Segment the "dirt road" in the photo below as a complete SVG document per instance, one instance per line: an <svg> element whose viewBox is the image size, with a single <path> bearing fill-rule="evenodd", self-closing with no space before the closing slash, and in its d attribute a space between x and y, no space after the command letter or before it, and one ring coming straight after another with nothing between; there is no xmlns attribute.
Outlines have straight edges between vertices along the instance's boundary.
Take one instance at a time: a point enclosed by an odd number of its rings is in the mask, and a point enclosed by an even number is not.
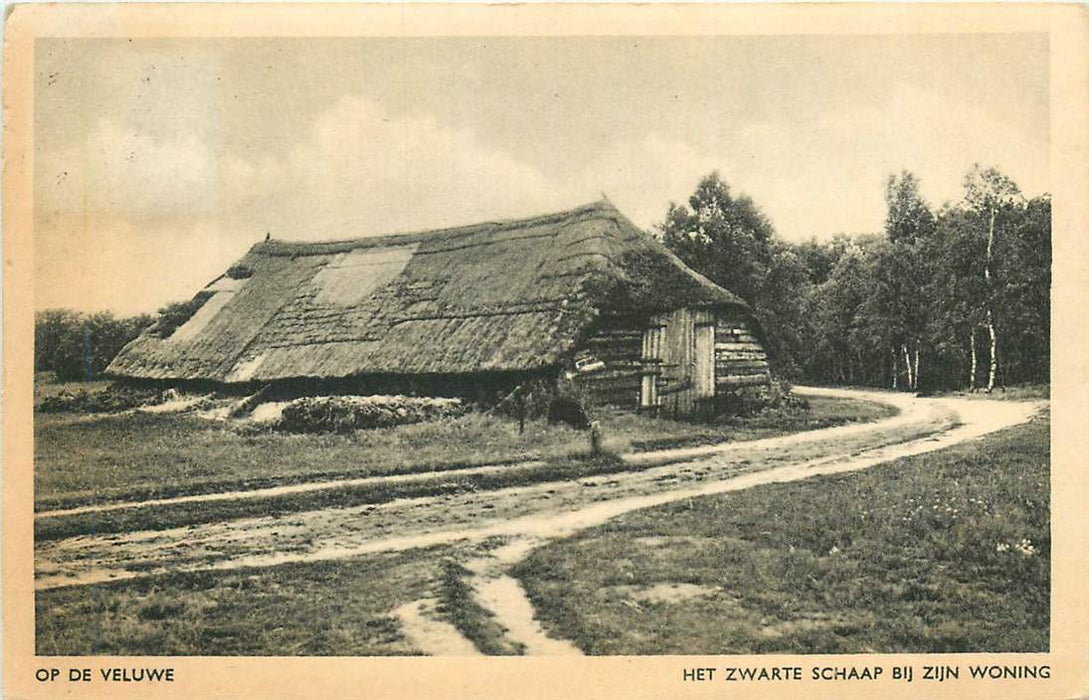
<svg viewBox="0 0 1089 700"><path fill-rule="evenodd" d="M571 653L575 648L542 635L516 582L506 577L506 570L536 546L628 512L681 499L738 490L762 484L867 468L896 458L928 452L1026 421L1043 403L950 399L924 399L902 394L853 390L798 388L799 393L864 399L895 405L901 413L884 421L844 426L749 442L630 455L626 460L634 466L669 459L668 464L616 474L464 494L398 500L379 505L309 511L278 517L258 517L167 530L84 536L40 543L36 548L36 588L41 589L139 577L174 571L270 566L290 562L329 560L457 542L477 543L504 537L505 547L482 551L472 567L477 597L530 653ZM417 608L399 611L407 633L423 650L449 654L450 636ZM430 642L444 638L442 647Z"/></svg>

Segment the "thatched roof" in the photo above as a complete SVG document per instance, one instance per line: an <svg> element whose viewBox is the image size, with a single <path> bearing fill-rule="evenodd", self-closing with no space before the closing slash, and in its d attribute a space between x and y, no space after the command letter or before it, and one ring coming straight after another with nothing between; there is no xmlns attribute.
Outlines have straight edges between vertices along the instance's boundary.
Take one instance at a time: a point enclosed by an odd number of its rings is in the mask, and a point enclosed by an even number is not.
<svg viewBox="0 0 1089 700"><path fill-rule="evenodd" d="M426 232L321 243L261 242L196 296L178 326L161 321L123 349L107 369L114 376L154 379L261 382L293 378L333 378L372 374L454 374L552 367L570 353L596 317L605 313L646 315L683 306L745 306L741 300L686 267L660 243L638 229L606 201L557 214Z"/></svg>

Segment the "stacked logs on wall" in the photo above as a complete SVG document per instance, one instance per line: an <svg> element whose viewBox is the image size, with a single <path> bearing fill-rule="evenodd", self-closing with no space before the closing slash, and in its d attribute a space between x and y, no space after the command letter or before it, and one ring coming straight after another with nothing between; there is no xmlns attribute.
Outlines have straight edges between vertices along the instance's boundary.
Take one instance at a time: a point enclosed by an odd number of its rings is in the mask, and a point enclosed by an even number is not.
<svg viewBox="0 0 1089 700"><path fill-rule="evenodd" d="M716 322L715 339L716 386L731 387L762 384L768 382L768 366L766 354L758 339L751 332L748 326L743 320L720 317Z"/></svg>
<svg viewBox="0 0 1089 700"><path fill-rule="evenodd" d="M651 371L657 376L657 394L663 400L680 401L687 406L691 397L678 396L693 388L692 363L678 362L674 356L691 359L691 350L681 352L681 345L690 345L684 342L699 322L713 321L715 329L714 337L715 393L722 393L737 387L764 384L769 380L767 358L763 348L746 321L726 313L710 316L711 312L679 310L658 321L658 325L666 332L661 341L672 344L666 360L646 357L644 337L648 326L646 319L628 318L604 319L594 333L582 345L576 359L593 360L594 370L578 376L597 402L632 408L639 407L643 376Z"/></svg>

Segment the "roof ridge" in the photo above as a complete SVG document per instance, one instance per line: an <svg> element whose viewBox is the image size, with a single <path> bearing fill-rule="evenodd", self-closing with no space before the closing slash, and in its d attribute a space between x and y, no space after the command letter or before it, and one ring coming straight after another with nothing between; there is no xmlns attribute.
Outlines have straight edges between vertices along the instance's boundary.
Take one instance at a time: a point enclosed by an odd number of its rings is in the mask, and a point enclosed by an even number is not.
<svg viewBox="0 0 1089 700"><path fill-rule="evenodd" d="M449 237L467 235L488 231L503 231L558 222L568 218L578 217L581 221L595 214L606 215L613 219L623 216L609 200L603 199L567 210L514 219L502 219L434 229L427 229L351 238L313 241L299 240L292 241L274 240L261 241L252 247L250 252L274 254L281 251L287 252L299 248L334 248L357 244L368 247L401 242L407 243L419 240L445 236ZM308 254L321 254L319 250Z"/></svg>

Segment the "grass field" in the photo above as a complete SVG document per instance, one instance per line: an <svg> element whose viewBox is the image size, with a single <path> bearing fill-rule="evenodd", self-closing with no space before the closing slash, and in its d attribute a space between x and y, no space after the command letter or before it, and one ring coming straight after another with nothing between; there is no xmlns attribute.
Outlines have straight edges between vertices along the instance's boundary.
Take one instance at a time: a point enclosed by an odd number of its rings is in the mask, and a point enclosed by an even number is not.
<svg viewBox="0 0 1089 700"><path fill-rule="evenodd" d="M399 554L376 555L331 562L292 564L259 570L183 573L124 582L37 592L35 597L37 621L36 648L39 655L349 655L354 656L419 654L403 636L393 610L435 588L440 580L443 551L415 550Z"/></svg>
<svg viewBox="0 0 1089 700"><path fill-rule="evenodd" d="M515 421L476 413L455 419L336 435L295 435L272 433L243 434L223 423L182 414L127 413L115 415L36 414L35 419L35 503L37 508L65 507L120 500L135 500L280 485L312 480L398 474L539 459L563 461L586 453L589 444L585 432L532 420L521 435ZM603 409L599 414L609 448L622 451L760 438L861 420L875 420L894 412L886 406L844 399L813 398L810 410L797 416L738 419L717 426L653 418Z"/></svg>
<svg viewBox="0 0 1089 700"><path fill-rule="evenodd" d="M727 496L708 497L633 513L535 551L516 570L547 630L592 654L684 654L1047 651L1049 640L1050 536L1049 495L1049 422L1046 416L993 436L857 473L761 487Z"/></svg>
<svg viewBox="0 0 1089 700"><path fill-rule="evenodd" d="M631 469L626 463L615 457L605 455L594 458L559 458L543 464L515 465L485 474L465 474L456 470L444 471L440 475L413 482L386 482L358 485L344 485L333 488L259 497L144 505L118 510L61 515L37 520L34 527L35 541L42 541L93 533L102 534L149 530L159 530L252 517L282 516L294 512L385 503L398 499L450 495L528 485L536 483L610 474Z"/></svg>
<svg viewBox="0 0 1089 700"><path fill-rule="evenodd" d="M1048 421L1042 418L983 440L853 474L765 487L636 512L537 550L516 569L548 631L596 654L1021 651L1047 650L1049 616ZM38 654L400 655L416 653L392 612L404 603L430 596L464 635L487 653L519 653L469 593L463 566L466 554L455 547L438 547L393 554L225 572L179 573L36 593Z"/></svg>

